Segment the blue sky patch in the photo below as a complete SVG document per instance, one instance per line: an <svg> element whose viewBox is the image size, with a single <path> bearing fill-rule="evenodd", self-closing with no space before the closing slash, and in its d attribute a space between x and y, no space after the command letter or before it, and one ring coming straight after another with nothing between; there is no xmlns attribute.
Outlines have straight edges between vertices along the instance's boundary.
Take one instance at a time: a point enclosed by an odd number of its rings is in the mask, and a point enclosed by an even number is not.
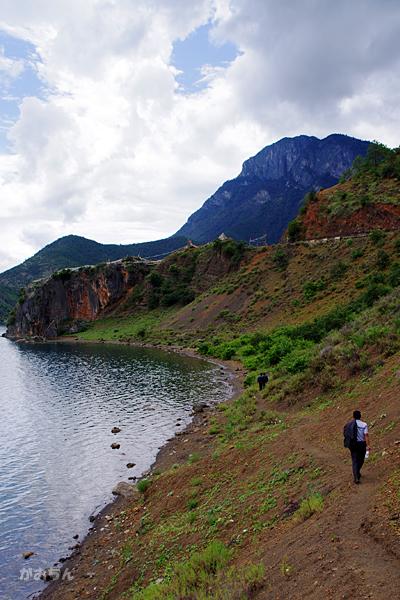
<svg viewBox="0 0 400 600"><path fill-rule="evenodd" d="M174 44L171 63L183 73L177 76L177 80L183 93L195 93L207 86L207 81L199 81L202 79L201 68L207 65L214 67L225 67L237 57L239 53L238 48L233 44L228 42L221 45L217 45L210 40L209 33L212 27L211 23L199 27L183 40L177 40Z"/></svg>
<svg viewBox="0 0 400 600"><path fill-rule="evenodd" d="M38 76L36 66L40 59L36 52L34 45L28 42L11 36L0 30L0 48L4 57L8 59L23 61L24 65L23 71L18 75L14 77L9 77L5 71L0 69L0 152L5 152L8 148L7 131L19 117L19 106L25 96L34 96L40 98L44 98L46 93L46 89L43 83Z"/></svg>

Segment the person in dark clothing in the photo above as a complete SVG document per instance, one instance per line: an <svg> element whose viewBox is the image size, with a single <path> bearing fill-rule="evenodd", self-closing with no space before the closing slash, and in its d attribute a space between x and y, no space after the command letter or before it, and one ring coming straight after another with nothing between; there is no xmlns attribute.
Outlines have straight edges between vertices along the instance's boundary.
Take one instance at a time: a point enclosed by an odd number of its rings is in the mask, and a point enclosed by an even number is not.
<svg viewBox="0 0 400 600"><path fill-rule="evenodd" d="M257 377L257 381L259 385L259 390L262 391L265 387L268 382L269 378L267 374L268 373L259 373L261 374Z"/></svg>
<svg viewBox="0 0 400 600"><path fill-rule="evenodd" d="M356 430L355 438L349 449L350 449L352 461L352 468L354 480L354 483L359 484L361 476L361 469L364 463L367 447L370 452L368 425L361 420L361 413L358 409L353 412L354 427Z"/></svg>
<svg viewBox="0 0 400 600"><path fill-rule="evenodd" d="M261 391L264 387L264 378L262 373L259 373L261 374L257 377L257 381L259 385L259 391Z"/></svg>

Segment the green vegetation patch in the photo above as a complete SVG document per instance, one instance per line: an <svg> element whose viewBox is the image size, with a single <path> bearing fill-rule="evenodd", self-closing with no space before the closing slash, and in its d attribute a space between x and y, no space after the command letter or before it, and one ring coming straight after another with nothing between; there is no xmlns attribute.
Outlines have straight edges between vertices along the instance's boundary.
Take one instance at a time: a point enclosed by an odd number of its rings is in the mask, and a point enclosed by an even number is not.
<svg viewBox="0 0 400 600"><path fill-rule="evenodd" d="M324 503L323 496L319 493L315 493L310 495L302 500L298 509L295 514L295 519L302 522L311 517L313 514L318 513L323 511Z"/></svg>
<svg viewBox="0 0 400 600"><path fill-rule="evenodd" d="M132 590L130 600L169 600L182 598L192 598L222 600L235 597L248 597L247 594L255 592L262 585L264 577L264 567L260 565L247 565L239 569L232 567L228 568L228 564L232 558L232 551L219 541L212 541L204 550L195 552L187 559L169 569L161 582L152 583L142 590Z"/></svg>
<svg viewBox="0 0 400 600"><path fill-rule="evenodd" d="M131 316L111 317L96 320L88 326L88 329L78 334L79 338L90 341L105 340L124 340L129 339L146 340L159 325L162 320L168 316L171 312L160 310L155 310L150 312L136 314Z"/></svg>

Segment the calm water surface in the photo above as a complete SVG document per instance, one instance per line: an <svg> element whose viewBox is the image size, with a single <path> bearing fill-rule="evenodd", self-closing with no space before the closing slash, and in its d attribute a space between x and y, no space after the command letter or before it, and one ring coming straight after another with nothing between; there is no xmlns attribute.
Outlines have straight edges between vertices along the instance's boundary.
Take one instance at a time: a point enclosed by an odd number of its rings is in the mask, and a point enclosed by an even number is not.
<svg viewBox="0 0 400 600"><path fill-rule="evenodd" d="M197 401L207 399L217 401L227 398L231 392L230 380L224 371L209 363L155 350L109 345L46 344L40 345L16 344L0 337L0 600L22 600L43 585L34 579L38 571L50 566L60 557L68 555L68 547L75 543L73 534L85 535L89 525L88 517L102 508L112 497L110 491L118 481L139 475L151 465L160 446L172 435L190 421L191 406ZM36 552L30 560L24 560L20 555L26 551ZM120 450L112 450L109 445L117 440L121 445ZM22 573L30 581L21 581L21 571L24 567L32 571ZM115 436L110 432L114 425L123 430ZM137 464L133 469L126 469L128 461ZM177 418L182 418L181 427L177 426Z"/></svg>

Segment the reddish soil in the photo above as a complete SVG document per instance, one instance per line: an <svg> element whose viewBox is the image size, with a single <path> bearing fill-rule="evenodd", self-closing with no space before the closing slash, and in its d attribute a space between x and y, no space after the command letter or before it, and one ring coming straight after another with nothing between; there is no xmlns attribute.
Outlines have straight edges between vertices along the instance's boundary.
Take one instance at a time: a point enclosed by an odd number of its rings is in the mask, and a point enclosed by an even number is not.
<svg viewBox="0 0 400 600"><path fill-rule="evenodd" d="M305 239L309 240L327 237L343 236L366 233L374 229L393 230L400 229L400 207L392 204L376 203L357 210L346 216L330 216L328 220L326 215L321 212L321 203L310 203L306 213L303 218L302 222L305 228Z"/></svg>
<svg viewBox="0 0 400 600"><path fill-rule="evenodd" d="M113 519L118 518L122 526L117 529L103 515L96 520L94 532L89 536L75 557L66 564L75 577L72 582L52 585L41 595L42 599L73 600L82 598L116 600L128 589L140 574L134 561L123 567L116 584L110 587L111 579L117 568L121 549L126 542L139 539L137 550L145 563L146 548L151 543L151 532L137 538L143 526L142 516L149 515L157 522L186 509L187 490L193 477L201 475L206 479L224 481L228 473L228 483L221 491L221 498L229 496L229 486L254 478L271 460L285 462L290 455L297 465L314 464L323 471L323 477L317 482L325 498L324 510L302 523L289 518L279 520L275 526L247 536L241 533L251 505L240 507L234 521L220 533L220 538L229 545L242 535L241 542L235 547L234 562L237 566L251 562L263 562L267 570L262 585L251 597L270 600L337 599L364 599L384 600L398 597L400 588L400 553L398 531L392 524L399 516L393 513L383 493L389 477L400 464L400 408L398 400L400 392L400 376L396 371L399 356L394 356L367 386L361 381L350 382L346 390L333 397L331 406L322 410L292 409L285 414L289 426L277 440L242 451L232 446L216 460L210 459L216 443L206 425L212 415L199 415L193 425L167 445L160 454L155 466L158 472L168 470L172 464L185 462L191 453L198 452L203 458L197 463L155 480L145 498L145 504L138 502L118 502L108 509ZM342 446L341 430L356 402L371 425L372 456L364 467L361 486L352 484L349 454ZM288 503L304 494L306 485L313 485L312 480L293 486ZM183 542L188 545L203 542L195 532ZM267 399L258 396L258 409L268 408Z"/></svg>

